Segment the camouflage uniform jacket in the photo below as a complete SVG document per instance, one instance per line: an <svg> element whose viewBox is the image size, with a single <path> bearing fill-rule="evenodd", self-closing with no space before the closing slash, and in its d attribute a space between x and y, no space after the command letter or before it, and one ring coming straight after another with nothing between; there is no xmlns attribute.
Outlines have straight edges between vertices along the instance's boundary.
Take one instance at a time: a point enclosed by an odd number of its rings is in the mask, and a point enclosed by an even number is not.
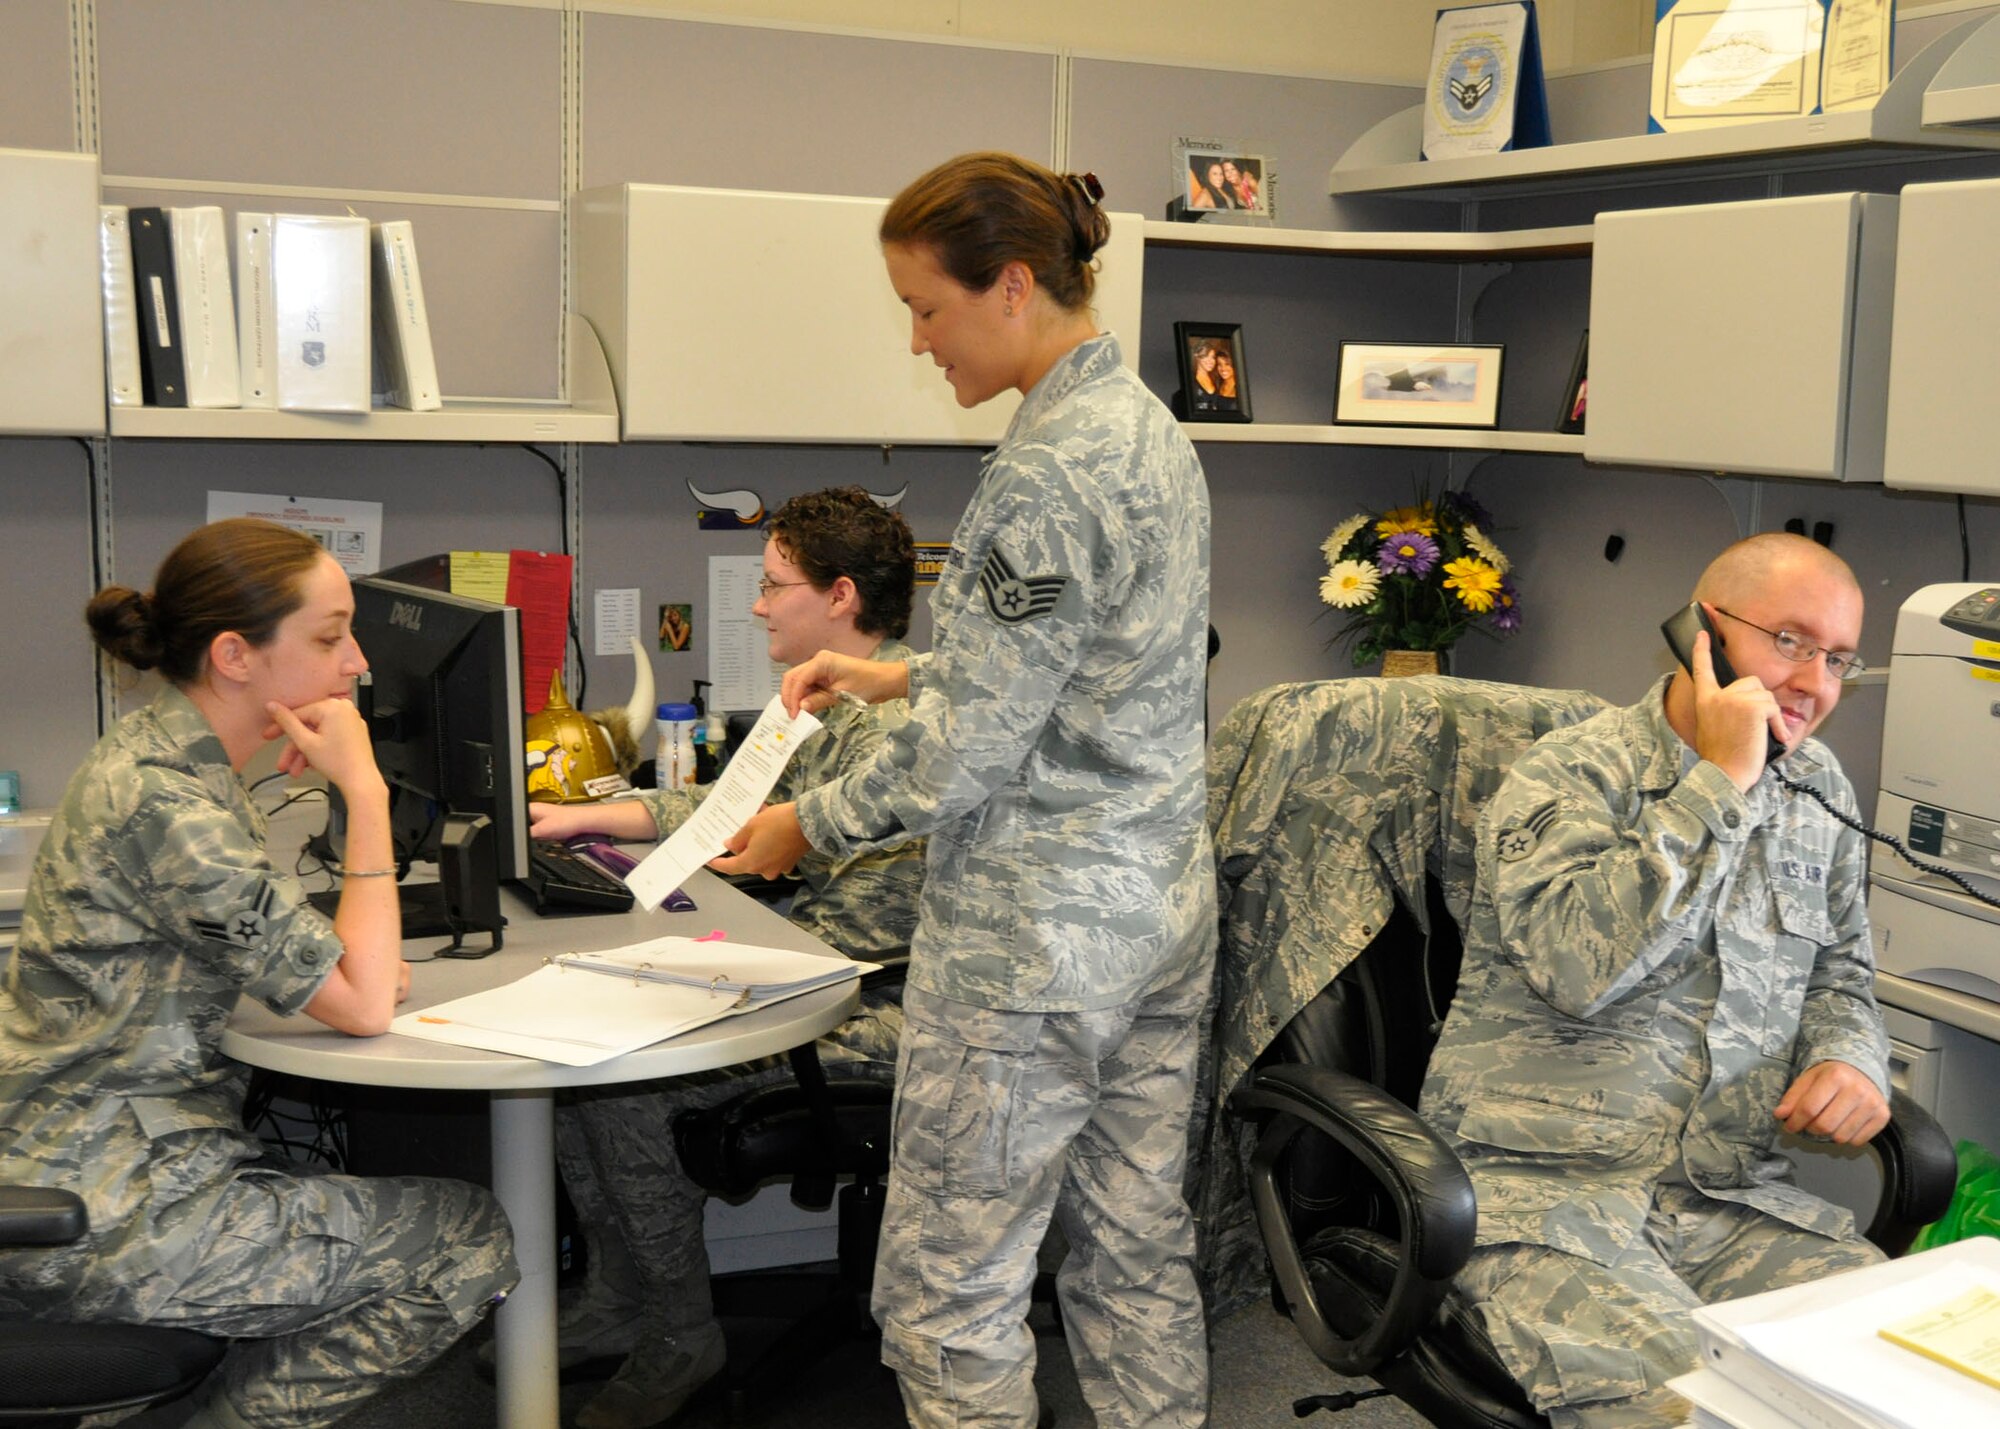
<svg viewBox="0 0 2000 1429"><path fill-rule="evenodd" d="M171 687L106 735L71 781L31 874L19 942L0 985L0 1179L73 1189L86 1201L91 1232L78 1246L0 1254L0 1302L16 1295L84 1317L110 1300L148 1315L190 1275L206 1243L210 1208L238 1165L259 1157L262 1147L241 1128L247 1069L220 1054L218 1041L241 992L284 1014L296 1013L315 995L344 952L328 921L307 906L297 880L275 869L266 854L267 826L204 717L187 697Z"/></svg>
<svg viewBox="0 0 2000 1429"><path fill-rule="evenodd" d="M1887 1044L1872 989L1874 968L1865 901L1865 842L1806 796L1787 793L1768 770L1746 797L1674 734L1664 715L1664 679L1644 700L1545 739L1521 759L1480 822L1478 881L1458 993L1429 1069L1421 1110L1467 1161L1479 1202L1478 1241L1543 1244L1603 1263L1641 1234L1655 1183L1671 1180L1825 1236L1852 1236L1851 1216L1794 1185L1789 1161L1775 1151L1774 1107L1799 1073L1825 1059L1851 1063L1887 1092ZM1852 812L1853 791L1825 746L1808 740L1784 762L1785 774Z"/></svg>
<svg viewBox="0 0 2000 1429"><path fill-rule="evenodd" d="M797 871L805 886L794 898L788 916L832 946L859 960L907 951L915 927L924 871L923 842L915 840L837 857L813 850L802 858ZM908 717L908 703L899 699L863 709L843 702L819 716L823 730L798 746L770 794L772 802L787 802L871 762L886 740L888 730ZM680 827L712 786L697 786L687 791L645 790L640 795L664 837ZM886 661L908 660L912 652L900 641L884 639L870 658Z"/></svg>
<svg viewBox="0 0 2000 1429"><path fill-rule="evenodd" d="M1272 686L1240 701L1215 731L1208 756L1209 822L1215 838L1221 898L1221 940L1213 1063L1203 1068L1196 1111L1198 1185L1191 1194L1202 1225L1201 1265L1218 1314L1247 1302L1263 1291L1266 1258L1249 1206L1246 1173L1255 1138L1227 1109L1227 1098L1272 1041L1378 935L1399 902L1421 921L1427 917L1426 874L1436 877L1447 909L1462 926L1472 900L1476 817L1514 759L1548 731L1582 721L1609 707L1596 695L1447 677L1356 678Z"/></svg>
<svg viewBox="0 0 2000 1429"><path fill-rule="evenodd" d="M1079 1012L1121 1005L1210 948L1215 926L1212 852L1203 822L1202 707L1208 612L1209 513L1204 479L1193 448L1169 413L1121 363L1116 338L1100 334L1062 356L1027 395L1001 444L987 459L933 595L934 651L909 661L911 714L871 766L799 797L799 820L813 847L841 854L928 832L927 874L908 981L927 992L989 1009Z"/></svg>

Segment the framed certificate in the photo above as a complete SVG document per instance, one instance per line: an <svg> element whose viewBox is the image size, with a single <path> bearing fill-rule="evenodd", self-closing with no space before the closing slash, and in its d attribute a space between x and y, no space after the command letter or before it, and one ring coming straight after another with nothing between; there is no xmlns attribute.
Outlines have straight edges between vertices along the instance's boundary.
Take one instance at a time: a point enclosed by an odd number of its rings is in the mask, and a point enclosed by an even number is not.
<svg viewBox="0 0 2000 1429"><path fill-rule="evenodd" d="M1871 108L1887 88L1891 71L1895 0L1831 0L1826 20L1822 50L1821 107L1824 112Z"/></svg>
<svg viewBox="0 0 2000 1429"><path fill-rule="evenodd" d="M1439 11L1425 96L1422 158L1432 160L1543 146L1551 143L1536 17L1532 0L1513 0L1509 3L1483 4Z"/></svg>
<svg viewBox="0 0 2000 1429"><path fill-rule="evenodd" d="M1747 120L1810 115L1820 111L1821 54L1827 13L1825 0L1657 0L1649 132L1668 132Z"/></svg>

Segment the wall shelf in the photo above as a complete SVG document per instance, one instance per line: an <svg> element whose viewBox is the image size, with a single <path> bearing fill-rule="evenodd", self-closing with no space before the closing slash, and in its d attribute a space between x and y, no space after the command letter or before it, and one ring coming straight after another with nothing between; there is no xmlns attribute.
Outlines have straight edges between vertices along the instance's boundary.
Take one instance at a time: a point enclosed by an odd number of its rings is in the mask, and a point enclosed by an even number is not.
<svg viewBox="0 0 2000 1429"><path fill-rule="evenodd" d="M1417 105L1387 118L1357 140L1331 169L1327 188L1332 195L1385 194L1444 201L1582 191L1677 179L1711 179L1737 173L1771 174L2000 147L2000 134L1925 125L1925 93L1945 62L1993 17L1978 17L1938 38L1903 65L1873 109L1581 142L1488 155L1432 161L1412 160L1422 147L1422 107Z"/></svg>
<svg viewBox="0 0 2000 1429"><path fill-rule="evenodd" d="M1148 246L1211 249L1233 251L1435 261L1490 261L1514 258L1556 258L1588 256L1592 248L1593 226L1576 225L1507 231L1471 232L1419 232L1306 230L1148 220L1144 225L1144 240Z"/></svg>
<svg viewBox="0 0 2000 1429"><path fill-rule="evenodd" d="M618 440L618 414L607 361L590 324L570 313L568 339L571 401L567 404L467 398L447 399L440 410L425 412L380 407L369 413L316 413L253 408L203 409L125 406L110 408L110 433L113 437L207 440L293 440L612 443Z"/></svg>
<svg viewBox="0 0 2000 1429"><path fill-rule="evenodd" d="M1444 427L1375 427L1354 425L1183 423L1182 430L1194 442L1324 445L1491 451L1512 451L1583 455L1585 439L1581 434Z"/></svg>

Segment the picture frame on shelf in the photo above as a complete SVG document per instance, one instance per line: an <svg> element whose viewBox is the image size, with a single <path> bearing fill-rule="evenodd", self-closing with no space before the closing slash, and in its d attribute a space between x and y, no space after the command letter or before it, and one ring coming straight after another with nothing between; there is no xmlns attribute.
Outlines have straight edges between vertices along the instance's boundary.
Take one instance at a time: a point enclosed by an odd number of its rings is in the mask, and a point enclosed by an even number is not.
<svg viewBox="0 0 2000 1429"><path fill-rule="evenodd" d="M1587 329L1582 333L1565 389L1556 427L1557 432L1575 434L1584 432L1587 413L1587 402L1589 333Z"/></svg>
<svg viewBox="0 0 2000 1429"><path fill-rule="evenodd" d="M1338 372L1333 421L1338 424L1487 428L1497 427L1504 346L1499 344L1425 344L1342 341L1339 346Z"/></svg>
<svg viewBox="0 0 2000 1429"><path fill-rule="evenodd" d="M1276 174L1272 158L1247 142L1182 137L1174 142L1173 184L1175 196L1168 205L1168 217L1188 222L1214 218L1276 222Z"/></svg>
<svg viewBox="0 0 2000 1429"><path fill-rule="evenodd" d="M1226 323L1176 322L1174 326L1180 385L1172 404L1175 415L1185 421L1212 422L1248 422L1252 420L1249 374L1241 324Z"/></svg>

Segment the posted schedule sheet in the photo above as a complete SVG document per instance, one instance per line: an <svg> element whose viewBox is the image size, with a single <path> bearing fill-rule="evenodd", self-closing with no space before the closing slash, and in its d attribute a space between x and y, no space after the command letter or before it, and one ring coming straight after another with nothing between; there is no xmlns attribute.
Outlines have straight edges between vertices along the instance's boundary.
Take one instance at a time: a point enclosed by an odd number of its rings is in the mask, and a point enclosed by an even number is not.
<svg viewBox="0 0 2000 1429"><path fill-rule="evenodd" d="M798 744L822 727L816 718L802 709L796 718L786 715L781 698L772 696L749 735L731 757L721 776L688 820L626 876L625 882L643 906L652 912L697 869L726 851L726 840L760 809Z"/></svg>

